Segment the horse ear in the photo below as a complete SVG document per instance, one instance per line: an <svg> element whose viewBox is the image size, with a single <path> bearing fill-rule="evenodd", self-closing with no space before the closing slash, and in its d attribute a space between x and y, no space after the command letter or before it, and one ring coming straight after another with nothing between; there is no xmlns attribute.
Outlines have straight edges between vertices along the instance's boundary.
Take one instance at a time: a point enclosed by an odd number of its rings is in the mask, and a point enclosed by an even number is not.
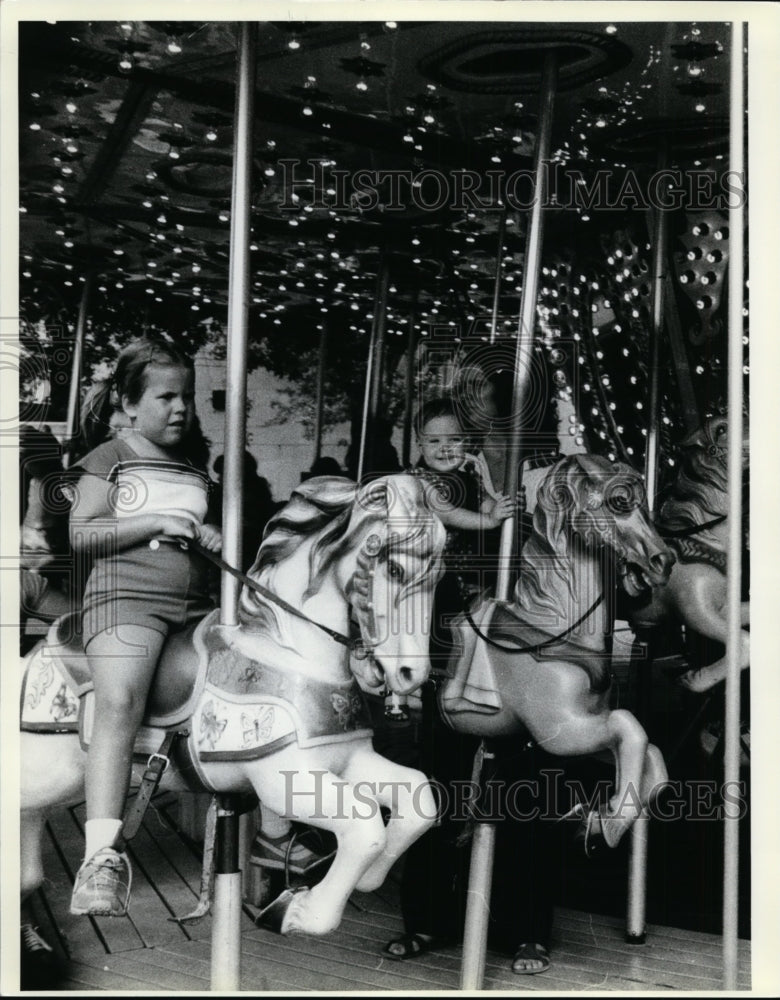
<svg viewBox="0 0 780 1000"><path fill-rule="evenodd" d="M367 512L375 513L383 509L387 510L389 498L388 496L389 486L386 476L378 479L372 480L360 487L357 497L357 505Z"/></svg>

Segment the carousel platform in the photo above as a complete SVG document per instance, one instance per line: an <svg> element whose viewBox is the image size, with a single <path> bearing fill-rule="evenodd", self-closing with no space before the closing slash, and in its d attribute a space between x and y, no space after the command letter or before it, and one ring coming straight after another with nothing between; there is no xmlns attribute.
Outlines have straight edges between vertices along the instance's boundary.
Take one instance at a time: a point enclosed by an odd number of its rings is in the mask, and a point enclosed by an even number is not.
<svg viewBox="0 0 780 1000"><path fill-rule="evenodd" d="M197 899L200 877L199 845L181 830L177 797L167 792L155 797L131 849L134 872L133 899L128 917L116 919L76 918L68 913L71 881L82 850L84 805L62 810L51 818L46 832L44 862L48 879L33 901L39 928L67 964L60 981L46 991L173 992L190 993L210 990L211 917L184 927L169 918L191 911ZM352 895L340 930L325 938L279 936L254 926L248 908L241 926L242 990L254 992L398 991L417 993L459 989L461 948L438 949L410 962L396 962L381 955L382 946L401 931L397 874L393 873L378 893ZM488 951L484 990L497 991L716 991L722 988L721 942L718 936L689 929L649 924L645 945L627 945L623 939L623 921L619 916L586 912L568 907L556 907L551 970L541 976L513 976L508 956ZM739 990L750 990L750 940L739 940Z"/></svg>

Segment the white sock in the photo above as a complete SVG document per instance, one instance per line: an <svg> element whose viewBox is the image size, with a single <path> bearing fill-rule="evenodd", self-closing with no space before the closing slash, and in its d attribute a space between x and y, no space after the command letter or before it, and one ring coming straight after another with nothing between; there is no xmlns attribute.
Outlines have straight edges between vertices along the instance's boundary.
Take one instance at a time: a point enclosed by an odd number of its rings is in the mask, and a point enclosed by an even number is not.
<svg viewBox="0 0 780 1000"><path fill-rule="evenodd" d="M86 820L85 829L86 842L85 851L85 860L89 859L99 850L106 847L113 847L122 826L122 820L110 818Z"/></svg>

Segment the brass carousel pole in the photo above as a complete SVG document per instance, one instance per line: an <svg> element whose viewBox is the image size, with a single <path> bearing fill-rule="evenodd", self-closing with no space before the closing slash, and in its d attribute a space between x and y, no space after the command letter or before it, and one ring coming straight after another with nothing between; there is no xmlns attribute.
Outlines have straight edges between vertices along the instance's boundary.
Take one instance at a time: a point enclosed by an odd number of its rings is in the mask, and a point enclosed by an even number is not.
<svg viewBox="0 0 780 1000"><path fill-rule="evenodd" d="M357 478L358 483L366 471L371 472L376 471L371 467L374 453L374 439L381 400L386 323L386 312L389 281L389 263L386 251L383 251L379 262L366 376L363 417Z"/></svg>
<svg viewBox="0 0 780 1000"><path fill-rule="evenodd" d="M490 336L490 345L494 344L497 336L497 327L500 298L501 276L503 257L503 243L505 236L508 209L505 204L500 217L498 229L496 259L496 271L494 283Z"/></svg>
<svg viewBox="0 0 780 1000"><path fill-rule="evenodd" d="M660 407L661 344L664 330L665 300L667 287L668 235L668 214L661 206L656 206L652 216L653 263L652 268L652 310L649 343L649 388L647 436L644 479L649 512L654 512L658 488L658 444ZM625 938L628 943L641 944L645 941L646 894L649 816L644 809L631 828L628 873L628 893ZM658 152L656 166L658 173L666 170L668 162L668 140L663 136ZM650 682L650 665L646 664L645 690ZM649 690L644 697L649 699Z"/></svg>
<svg viewBox="0 0 780 1000"><path fill-rule="evenodd" d="M411 446L414 400L415 358L418 342L416 327L419 287L415 286L408 319L407 338L407 364L405 378L405 399L402 450L402 464L404 469L409 467L411 460Z"/></svg>
<svg viewBox="0 0 780 1000"><path fill-rule="evenodd" d="M252 154L257 35L257 24L244 22L240 26L238 38L230 243L230 270L229 275L226 416L224 456L223 558L231 565L241 565L241 519L243 495L243 458L245 447L246 381L250 276L249 261L249 238L252 195ZM235 796L219 795L217 809L211 964L211 989L223 993L239 990L240 985L240 923L242 908L242 879L239 864L237 800ZM220 625L236 627L238 623L238 579L222 572Z"/></svg>
<svg viewBox="0 0 780 1000"><path fill-rule="evenodd" d="M557 81L557 61L555 52L547 51L543 68L535 170L535 195L526 245L525 266L516 349L512 406L512 425L507 458L504 492L513 497L517 494L520 454L520 423L528 382L535 324L538 282L541 259L543 228L543 209L546 198L547 164L550 152L554 100ZM464 990L482 989L486 952L490 894L495 842L495 829L490 823L476 822L473 836L460 986ZM496 599L505 601L509 597L510 567L514 553L515 521L514 517L503 521L500 545Z"/></svg>
<svg viewBox="0 0 780 1000"><path fill-rule="evenodd" d="M65 447L62 454L63 467L68 468L72 458L72 450L79 433L80 405L80 393L83 371L83 350L87 313L94 280L94 273L90 270L86 276L79 307L73 351L65 437Z"/></svg>
<svg viewBox="0 0 780 1000"><path fill-rule="evenodd" d="M323 429L324 395L324 384L327 355L328 333L328 323L327 319L323 322L319 340L315 414L314 437L314 448L313 463L321 457Z"/></svg>
<svg viewBox="0 0 780 1000"><path fill-rule="evenodd" d="M725 698L724 788L738 786L740 767L740 683L742 542L743 349L744 241L744 203L741 197L736 205L729 207L731 243L729 267L728 350L728 480L729 486L727 576L727 619L728 627L726 649L728 667ZM733 991L737 990L739 807L724 804L723 947L723 989ZM730 172L734 178L744 178L744 26L742 22L733 22L731 32L730 121Z"/></svg>
<svg viewBox="0 0 780 1000"><path fill-rule="evenodd" d="M652 318L650 336L648 421L645 460L645 486L649 511L654 512L657 490L658 460L658 430L660 415L660 375L661 341L663 336L666 277L668 218L666 210L657 205L654 213L653 237L652 306ZM668 146L666 138L662 138L657 161L657 169L659 173L666 169L668 160Z"/></svg>

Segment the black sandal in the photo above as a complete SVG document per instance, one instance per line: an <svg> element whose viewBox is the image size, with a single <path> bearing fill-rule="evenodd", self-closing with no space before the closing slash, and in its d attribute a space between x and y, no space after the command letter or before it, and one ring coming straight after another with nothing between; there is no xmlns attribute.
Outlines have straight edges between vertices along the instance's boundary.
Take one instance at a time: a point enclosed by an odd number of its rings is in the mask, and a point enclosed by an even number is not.
<svg viewBox="0 0 780 1000"><path fill-rule="evenodd" d="M519 945L512 962L512 972L521 975L530 975L539 974L548 971L550 967L550 958L548 949L544 946L538 943L524 943ZM521 962L536 962L541 964L541 968L532 969L521 967L515 967Z"/></svg>
<svg viewBox="0 0 780 1000"><path fill-rule="evenodd" d="M410 933L402 936L389 942L383 949L383 954L394 960L401 961L417 957L437 947L436 939L431 936L418 933Z"/></svg>

